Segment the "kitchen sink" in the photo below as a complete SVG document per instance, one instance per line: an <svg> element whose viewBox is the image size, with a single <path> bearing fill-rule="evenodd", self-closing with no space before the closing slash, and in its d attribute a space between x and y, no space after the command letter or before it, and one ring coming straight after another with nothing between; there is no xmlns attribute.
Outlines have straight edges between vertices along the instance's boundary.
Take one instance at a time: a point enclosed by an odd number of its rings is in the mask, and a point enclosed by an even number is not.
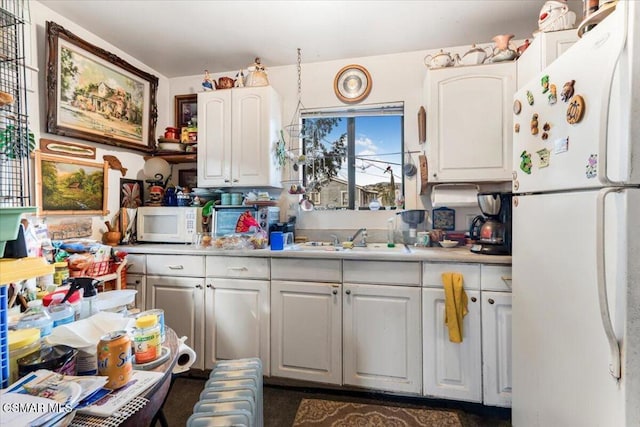
<svg viewBox="0 0 640 427"><path fill-rule="evenodd" d="M305 242L307 243L295 245L296 246L290 250L315 251L338 251L340 252L345 251L362 252L399 253L412 253L413 249L400 244L390 248L386 243L370 243L365 247L344 248L341 246L335 246L330 242Z"/></svg>

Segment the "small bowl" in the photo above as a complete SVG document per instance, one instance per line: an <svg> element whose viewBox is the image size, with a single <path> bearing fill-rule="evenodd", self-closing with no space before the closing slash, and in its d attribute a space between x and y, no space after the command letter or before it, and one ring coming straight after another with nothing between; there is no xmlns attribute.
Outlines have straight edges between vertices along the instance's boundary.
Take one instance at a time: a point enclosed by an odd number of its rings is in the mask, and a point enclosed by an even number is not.
<svg viewBox="0 0 640 427"><path fill-rule="evenodd" d="M444 240L439 242L442 247L447 248L452 248L457 246L459 242L454 240Z"/></svg>

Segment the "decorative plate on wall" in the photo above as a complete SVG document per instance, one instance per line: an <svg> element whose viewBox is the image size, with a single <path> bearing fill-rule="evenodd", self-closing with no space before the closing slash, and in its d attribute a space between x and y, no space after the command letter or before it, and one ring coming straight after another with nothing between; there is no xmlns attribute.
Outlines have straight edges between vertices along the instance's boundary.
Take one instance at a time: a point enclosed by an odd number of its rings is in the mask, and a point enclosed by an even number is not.
<svg viewBox="0 0 640 427"><path fill-rule="evenodd" d="M359 65L352 64L344 67L337 73L334 82L334 90L336 95L342 102L349 103L353 103L362 101L368 96L371 90L372 82L370 73L363 67Z"/></svg>

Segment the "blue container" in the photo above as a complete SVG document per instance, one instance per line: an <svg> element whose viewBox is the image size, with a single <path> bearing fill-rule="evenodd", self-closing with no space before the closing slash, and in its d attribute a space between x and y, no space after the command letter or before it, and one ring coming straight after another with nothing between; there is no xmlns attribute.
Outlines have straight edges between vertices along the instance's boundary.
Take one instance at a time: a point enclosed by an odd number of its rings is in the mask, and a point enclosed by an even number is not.
<svg viewBox="0 0 640 427"><path fill-rule="evenodd" d="M0 285L0 388L4 389L9 386L9 357L8 334L8 304L7 293L8 287L6 286Z"/></svg>
<svg viewBox="0 0 640 427"><path fill-rule="evenodd" d="M277 231L275 231L270 233L271 250L283 250L284 248L284 237L283 232Z"/></svg>

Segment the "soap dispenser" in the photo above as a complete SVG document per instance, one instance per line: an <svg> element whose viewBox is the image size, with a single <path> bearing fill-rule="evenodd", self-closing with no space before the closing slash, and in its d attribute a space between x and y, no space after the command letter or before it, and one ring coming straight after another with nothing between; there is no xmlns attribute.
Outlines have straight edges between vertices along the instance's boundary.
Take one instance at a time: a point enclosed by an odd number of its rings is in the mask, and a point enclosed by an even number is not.
<svg viewBox="0 0 640 427"><path fill-rule="evenodd" d="M99 280L89 277L73 277L66 279L63 283L63 285L69 285L69 290L62 301L64 303L77 290L82 290L82 299L79 319L84 319L89 317L98 312L97 301L97 286L100 282Z"/></svg>

